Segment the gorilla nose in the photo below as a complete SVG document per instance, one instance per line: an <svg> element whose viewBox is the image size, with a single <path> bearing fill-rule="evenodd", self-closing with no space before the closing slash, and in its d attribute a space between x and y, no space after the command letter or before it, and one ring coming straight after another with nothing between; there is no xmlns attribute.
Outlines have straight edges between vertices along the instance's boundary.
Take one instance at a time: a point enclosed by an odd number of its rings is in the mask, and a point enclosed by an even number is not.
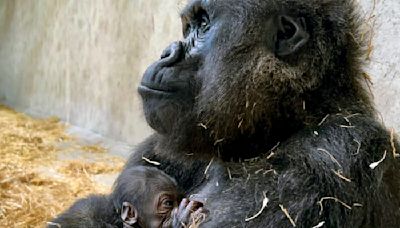
<svg viewBox="0 0 400 228"><path fill-rule="evenodd" d="M163 67L167 67L171 66L180 61L183 56L184 52L184 50L183 43L179 41L173 43L164 50L161 56L160 65Z"/></svg>

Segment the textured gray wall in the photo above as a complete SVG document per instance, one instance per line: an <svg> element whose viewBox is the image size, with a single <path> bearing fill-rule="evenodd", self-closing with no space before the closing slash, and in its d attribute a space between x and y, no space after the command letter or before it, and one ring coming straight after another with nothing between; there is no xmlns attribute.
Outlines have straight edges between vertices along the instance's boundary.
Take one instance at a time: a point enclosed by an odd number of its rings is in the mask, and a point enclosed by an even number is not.
<svg viewBox="0 0 400 228"><path fill-rule="evenodd" d="M55 115L73 124L128 143L135 144L151 132L144 121L139 98L136 89L141 76L147 65L158 58L163 48L171 41L180 37L180 23L178 15L180 0L0 0L0 100L18 109L42 116ZM400 0L378 0L375 9L376 19L373 57L368 71L374 82L373 88L377 105L388 126L400 129L400 81L399 70L400 50L398 42L400 35ZM373 0L360 0L367 12L371 12Z"/></svg>
<svg viewBox="0 0 400 228"><path fill-rule="evenodd" d="M371 19L374 33L372 57L367 70L373 82L372 88L374 93L375 103L377 108L388 128L395 128L399 134L400 132L400 46L399 42L400 36L400 0L360 0L366 12L373 12Z"/></svg>
<svg viewBox="0 0 400 228"><path fill-rule="evenodd" d="M20 110L42 116L55 115L75 125L124 141L134 144L150 133L142 115L140 102L136 89L142 74L146 67L160 55L163 48L171 41L179 37L180 25L178 1L174 0L20 0L0 0L0 99Z"/></svg>

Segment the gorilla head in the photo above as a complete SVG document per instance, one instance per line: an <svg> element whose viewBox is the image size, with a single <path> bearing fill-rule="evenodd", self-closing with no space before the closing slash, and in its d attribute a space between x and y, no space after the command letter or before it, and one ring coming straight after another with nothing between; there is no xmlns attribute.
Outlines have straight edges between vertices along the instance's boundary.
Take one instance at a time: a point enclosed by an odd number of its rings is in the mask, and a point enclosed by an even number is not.
<svg viewBox="0 0 400 228"><path fill-rule="evenodd" d="M307 125L318 123L326 114L335 112L366 113L371 111L369 99L360 85L361 75L358 57L363 46L358 33L359 24L355 15L352 1L342 0L287 0L283 1L265 0L193 0L181 13L184 39L170 45L163 53L160 60L153 64L145 73L139 91L143 99L145 114L150 126L165 136L172 136L176 143L177 138L199 136L195 139L208 140L210 145L217 141L225 145L242 140L256 140L258 135L265 141L272 143L288 136Z"/></svg>

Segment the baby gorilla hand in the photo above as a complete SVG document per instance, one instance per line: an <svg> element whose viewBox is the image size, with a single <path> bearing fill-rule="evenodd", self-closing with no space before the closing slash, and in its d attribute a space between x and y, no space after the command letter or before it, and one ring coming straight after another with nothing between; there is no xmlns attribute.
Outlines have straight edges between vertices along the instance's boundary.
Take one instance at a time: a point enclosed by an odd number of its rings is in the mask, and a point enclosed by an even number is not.
<svg viewBox="0 0 400 228"><path fill-rule="evenodd" d="M175 228L187 228L192 226L196 227L198 227L193 224L195 224L199 225L204 219L207 212L208 211L203 208L203 203L196 201L190 201L187 199L183 199L180 204L179 207L172 212L173 221L172 222L172 227Z"/></svg>

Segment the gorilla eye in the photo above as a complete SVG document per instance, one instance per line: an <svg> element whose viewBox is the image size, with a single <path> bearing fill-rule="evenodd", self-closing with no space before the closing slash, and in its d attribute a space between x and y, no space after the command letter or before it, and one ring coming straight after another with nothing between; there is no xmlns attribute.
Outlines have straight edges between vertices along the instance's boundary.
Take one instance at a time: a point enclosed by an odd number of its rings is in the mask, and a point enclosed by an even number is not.
<svg viewBox="0 0 400 228"><path fill-rule="evenodd" d="M198 24L198 28L203 32L207 31L209 28L210 21L209 16L205 10L200 10L197 12L196 19L196 20Z"/></svg>
<svg viewBox="0 0 400 228"><path fill-rule="evenodd" d="M205 15L203 15L201 19L200 26L201 29L206 29L209 25L209 18Z"/></svg>
<svg viewBox="0 0 400 228"><path fill-rule="evenodd" d="M169 199L164 199L162 202L163 207L168 208L173 208L174 206L174 201Z"/></svg>

